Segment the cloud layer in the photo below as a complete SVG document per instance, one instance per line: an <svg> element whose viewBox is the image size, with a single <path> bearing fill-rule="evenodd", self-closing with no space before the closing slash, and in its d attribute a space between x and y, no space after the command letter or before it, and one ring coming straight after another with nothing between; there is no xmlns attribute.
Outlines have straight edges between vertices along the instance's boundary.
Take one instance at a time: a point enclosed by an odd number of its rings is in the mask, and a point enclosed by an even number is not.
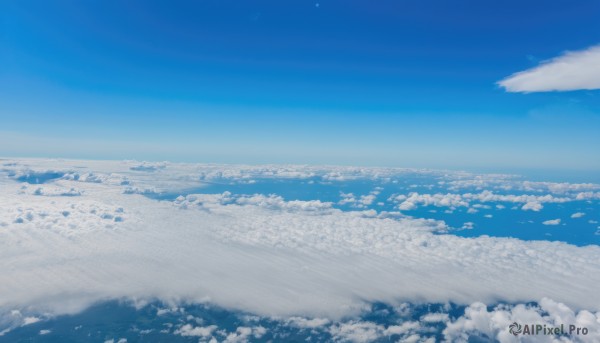
<svg viewBox="0 0 600 343"><path fill-rule="evenodd" d="M587 90L600 89L600 46L594 46L585 50L569 52L545 62L534 68L516 73L498 82L498 84L509 92L536 92L559 91Z"/></svg>
<svg viewBox="0 0 600 343"><path fill-rule="evenodd" d="M38 186L15 182L21 175L16 172L0 180L0 293L0 313L21 310L56 313L76 312L97 301L122 298L172 301L211 302L226 308L246 311L266 316L300 316L337 319L360 312L370 302L396 303L401 302L441 303L450 302L467 305L480 301L487 303L536 301L548 297L576 309L600 310L600 296L596 291L600 278L600 248L596 246L578 247L558 242L534 241L490 237L466 238L441 234L447 228L444 222L378 213L372 210L345 212L334 208L332 203L317 201L287 201L278 196L221 194L193 194L179 197L173 201L160 201L127 191L128 187L154 188L188 184L208 176L188 166L163 165L159 168L136 168L133 162L79 162L80 172L65 171L63 176ZM354 335L355 330L377 333L381 328L341 326L333 328L336 335ZM43 168L56 169L64 164L58 161L32 162L30 166L44 176ZM331 179L351 177L346 170L324 172ZM243 180L243 171L230 167L229 171L220 170L219 178L228 173ZM310 175L311 171L300 168L285 171L294 175ZM364 170L361 175L380 176L372 170ZM270 174L273 168L256 169Z"/></svg>

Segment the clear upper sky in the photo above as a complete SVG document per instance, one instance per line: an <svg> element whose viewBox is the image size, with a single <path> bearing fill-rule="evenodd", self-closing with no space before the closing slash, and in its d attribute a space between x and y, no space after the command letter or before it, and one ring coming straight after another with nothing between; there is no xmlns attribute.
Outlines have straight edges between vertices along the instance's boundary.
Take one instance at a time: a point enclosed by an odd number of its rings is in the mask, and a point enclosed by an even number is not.
<svg viewBox="0 0 600 343"><path fill-rule="evenodd" d="M450 168L600 170L600 93L594 85L600 54L589 55L577 74L590 77L592 85L561 87L572 74L541 70L542 75L553 77L559 91L540 91L539 84L549 84L533 75L538 86L502 86L497 83L515 73L538 67L542 61L562 56L567 51L588 51L600 42L600 1L430 1L426 0L360 1L35 1L15 1L0 2L0 156L44 156L78 158L126 158L181 161L263 163L315 163Z"/></svg>

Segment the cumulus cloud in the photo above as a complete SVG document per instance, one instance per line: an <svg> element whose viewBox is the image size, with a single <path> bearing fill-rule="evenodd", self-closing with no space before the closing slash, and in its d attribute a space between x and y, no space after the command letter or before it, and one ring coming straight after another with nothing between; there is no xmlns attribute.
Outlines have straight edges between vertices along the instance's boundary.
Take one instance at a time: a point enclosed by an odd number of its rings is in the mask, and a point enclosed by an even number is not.
<svg viewBox="0 0 600 343"><path fill-rule="evenodd" d="M334 326L329 330L335 341L348 341L360 343L371 342L380 337L385 329L382 325L378 325L371 322L352 322L348 323L344 323Z"/></svg>
<svg viewBox="0 0 600 343"><path fill-rule="evenodd" d="M380 193L382 189L381 187L377 187L368 194L357 197L352 193L348 193L340 192L341 200L337 203L340 205L348 205L355 208L366 208L372 204Z"/></svg>
<svg viewBox="0 0 600 343"><path fill-rule="evenodd" d="M258 327L238 327L235 332L229 333L223 341L225 343L243 343L247 342L252 337L258 339L262 337L266 332L266 328L260 326Z"/></svg>
<svg viewBox="0 0 600 343"><path fill-rule="evenodd" d="M580 212L575 212L577 213L573 213L571 216L571 218L580 218L586 215L584 214L586 213Z"/></svg>
<svg viewBox="0 0 600 343"><path fill-rule="evenodd" d="M480 339L484 340L494 339L501 343L522 342L598 342L600 338L600 313L594 313L584 310L576 312L564 304L544 297L538 305L532 306L521 304L514 306L499 305L490 311L484 303L473 303L465 309L464 315L449 323L443 332L446 341L464 343ZM580 327L585 327L590 331L585 335L555 336L551 335L515 336L509 332L508 327L513 321L522 325L529 324L545 325L549 327L558 327L562 324L566 326L573 325Z"/></svg>
<svg viewBox="0 0 600 343"><path fill-rule="evenodd" d="M175 331L175 335L176 334L183 336L192 336L204 338L208 338L212 336L213 332L217 329L217 325L204 326L206 327L198 326L195 327L190 324L186 324L181 327Z"/></svg>
<svg viewBox="0 0 600 343"><path fill-rule="evenodd" d="M411 192L408 196L402 195L394 196L389 199L393 201L400 202L397 209L404 210L413 210L420 206L428 206L432 205L438 207L468 207L469 205L468 201L464 200L460 194L443 194L439 193L433 194L420 194L416 192Z"/></svg>
<svg viewBox="0 0 600 343"><path fill-rule="evenodd" d="M543 225L559 225L561 223L561 219L554 219L552 220L547 220L542 222Z"/></svg>
<svg viewBox="0 0 600 343"><path fill-rule="evenodd" d="M575 196L578 193L583 193L585 197L594 197L593 191L600 190L600 184L586 183L546 182L523 180L518 179L516 175L494 174L483 174L483 175L460 172L455 172L442 176L445 180L437 182L441 186L445 186L449 190L472 189L480 191L488 190L490 191L495 190L502 191L547 192L554 194Z"/></svg>
<svg viewBox="0 0 600 343"><path fill-rule="evenodd" d="M543 208L543 206L540 202L536 201L530 201L521 207L522 210L526 210L539 211Z"/></svg>
<svg viewBox="0 0 600 343"><path fill-rule="evenodd" d="M476 208L481 208L488 209L492 207L481 204L475 204L471 205L471 202L477 201L482 203L489 202L500 202L523 203L522 210L540 211L543 207L543 203L564 203L578 200L589 199L589 197L581 196L580 192L576 197L556 197L550 194L542 195L533 195L523 194L519 195L511 194L498 194L488 190L484 190L479 193L467 193L463 194L453 193L420 194L416 192L411 192L408 196L404 195L397 195L389 198L390 201L398 203L397 208L404 211L412 210L416 209L420 206L425 206L448 207L452 208L461 207L471 207L466 211L469 213L477 213ZM505 208L501 204L499 208Z"/></svg>
<svg viewBox="0 0 600 343"><path fill-rule="evenodd" d="M188 323L193 321L201 323L203 319L187 317L187 323L177 325L174 334L191 333L187 336L199 336L201 341L217 341L217 338L231 342L239 341L244 342L250 338L264 337L268 332L273 337L280 337L282 332L289 333L309 331L311 336L308 340L360 343L378 341L417 342L447 342L496 341L501 343L518 342L597 342L600 337L600 314L584 310L577 311L564 304L544 297L538 302L523 304L498 304L490 306L480 302L475 302L462 308L449 304L431 304L418 306L404 303L396 307L388 307L383 310L390 320L373 320L370 316L382 310L372 309L359 319L347 319L333 322L324 319L293 317L283 321L277 319L274 326L268 325L269 329L259 326L248 325L250 321L261 319L253 316L244 326L234 326L232 331L212 325L208 327ZM539 325L553 328L563 326L566 335L512 335L508 329L513 322L522 325ZM587 329L586 334L569 333L570 326Z"/></svg>
<svg viewBox="0 0 600 343"><path fill-rule="evenodd" d="M366 321L348 321L350 322L337 323L330 326L329 331L334 342L350 342L363 343L375 341L383 337L398 336L402 336L402 342L434 342L434 340L422 338L417 332L423 329L421 325L418 321L406 321L398 325L391 325L387 326ZM445 314L446 318L449 315Z"/></svg>
<svg viewBox="0 0 600 343"><path fill-rule="evenodd" d="M509 92L533 92L564 91L583 90L600 89L600 46L594 46L587 49L579 51L567 52L560 56L544 62L537 67L516 73L498 82L499 85Z"/></svg>

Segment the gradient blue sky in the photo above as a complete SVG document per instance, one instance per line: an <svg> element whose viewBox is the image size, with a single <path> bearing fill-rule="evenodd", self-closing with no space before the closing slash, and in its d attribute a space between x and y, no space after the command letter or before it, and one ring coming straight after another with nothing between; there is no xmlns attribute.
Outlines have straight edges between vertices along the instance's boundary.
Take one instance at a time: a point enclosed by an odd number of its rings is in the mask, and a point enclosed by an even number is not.
<svg viewBox="0 0 600 343"><path fill-rule="evenodd" d="M327 1L2 1L0 3L0 156L23 156L245 163L314 163L503 170L540 169L600 171L600 94L598 90L579 90L564 92L508 93L496 83L514 73L534 67L569 50L582 50L600 43L600 2L596 1Z"/></svg>

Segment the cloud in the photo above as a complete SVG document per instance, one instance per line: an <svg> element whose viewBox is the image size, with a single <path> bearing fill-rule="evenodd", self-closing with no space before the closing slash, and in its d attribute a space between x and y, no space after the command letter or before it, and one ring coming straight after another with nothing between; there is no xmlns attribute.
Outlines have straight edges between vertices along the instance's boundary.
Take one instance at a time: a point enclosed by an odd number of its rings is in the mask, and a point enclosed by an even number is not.
<svg viewBox="0 0 600 343"><path fill-rule="evenodd" d="M186 324L181 327L175 331L175 335L176 334L183 336L194 336L204 338L211 337L213 332L217 329L217 325L211 325L203 327L199 326L195 327L190 324Z"/></svg>
<svg viewBox="0 0 600 343"><path fill-rule="evenodd" d="M480 193L467 193L463 194L451 193L444 194L440 193L432 194L420 194L412 191L408 196L404 195L394 195L389 198L390 201L398 203L397 208L403 211L414 210L421 206L425 206L448 207L452 208L461 207L469 207L472 201L477 201L482 203L489 202L502 202L523 203L522 210L540 211L543 207L542 203L562 203L593 198L595 196L593 192L586 194L579 193L573 197L558 197L548 194L543 196L522 194L523 195L505 194L497 194L488 190L484 190ZM477 213L476 208L490 209L489 205L474 204L466 211L469 213Z"/></svg>
<svg viewBox="0 0 600 343"><path fill-rule="evenodd" d="M456 172L444 176L445 180L437 182L440 186L446 186L448 190L471 189L482 191L485 189L490 190L508 191L515 190L530 192L548 192L554 194L569 194L571 195L579 193L592 192L600 189L600 184L587 183L545 182L522 180L518 180L516 175L494 174L473 174L461 172ZM593 196L593 193L586 196Z"/></svg>
<svg viewBox="0 0 600 343"><path fill-rule="evenodd" d="M366 195L362 195L358 198L352 193L348 193L340 192L341 200L337 203L340 205L348 205L354 208L366 208L372 204L376 199L378 194L380 194L381 189L375 189Z"/></svg>
<svg viewBox="0 0 600 343"><path fill-rule="evenodd" d="M313 329L317 328L322 327L329 324L331 322L327 319L323 318L313 318L309 319L301 317L289 317L286 324L298 328L304 328Z"/></svg>
<svg viewBox="0 0 600 343"><path fill-rule="evenodd" d="M567 52L560 56L544 62L537 67L516 73L498 82L499 85L509 92L537 92L560 91L587 90L600 89L600 46L594 46L584 50L571 52Z"/></svg>
<svg viewBox="0 0 600 343"><path fill-rule="evenodd" d="M536 201L532 201L528 202L520 208L523 210L525 210L540 211L543 207L543 206L540 202Z"/></svg>
<svg viewBox="0 0 600 343"><path fill-rule="evenodd" d="M266 316L317 318L333 320L359 313L371 302L396 303L406 301L469 304L479 300L487 303L531 301L549 297L576 309L600 310L600 295L595 291L600 281L600 248L596 246L578 247L560 242L530 241L486 236L467 238L437 233L447 225L440 221L335 209L331 203L318 201L288 201L276 195L194 194L180 197L173 201L160 201L137 194L124 194L122 180L127 179L135 186L163 187L187 185L200 174L245 176L244 168L185 165L169 164L168 168L147 172L131 171L132 162L98 162L76 161L69 169L79 166L104 180L99 183L60 178L43 185L44 189L69 190L77 186L80 196L39 196L22 189L23 185L12 178L0 178L0 261L0 313L10 317L13 310L22 310L24 317L77 312L96 302L111 299L158 299L168 302L213 303L224 308ZM354 325L337 327L335 334L340 337L370 337L373 333L384 335L388 327ZM466 199L443 194L423 197L424 201L442 204L460 203ZM34 170L51 169L63 165L63 161L27 161ZM261 331L242 329L231 334L230 341L248 339ZM518 200L558 201L554 197L524 196ZM280 167L252 167L253 173L271 173ZM468 199L494 199L495 193L472 194ZM313 169L286 168L286 173L311 174ZM367 170L359 172L339 172L345 175L375 175ZM322 321L297 323L307 327L325 325ZM186 332L207 333L195 324ZM322 169L323 176L332 172Z"/></svg>
<svg viewBox="0 0 600 343"><path fill-rule="evenodd" d="M379 338L385 329L382 325L378 325L371 322L352 322L348 323L345 323L334 326L329 330L335 341L348 341L360 343L371 342Z"/></svg>
<svg viewBox="0 0 600 343"><path fill-rule="evenodd" d="M473 229L475 224L472 222L465 222L462 227L462 229L470 230Z"/></svg>
<svg viewBox="0 0 600 343"><path fill-rule="evenodd" d="M437 322L444 322L448 321L449 316L445 313L430 313L421 317L421 321L426 322L432 323Z"/></svg>
<svg viewBox="0 0 600 343"><path fill-rule="evenodd" d="M380 341L415 342L434 342L438 341L464 343L472 341L496 341L501 343L524 342L597 342L600 338L600 313L594 313L586 310L576 311L564 304L544 297L539 302L524 304L498 304L491 307L478 301L461 308L448 304L441 306L434 304L416 306L405 303L397 307L384 309L386 316L396 318L390 321L368 318L381 310L372 309L359 319L347 319L337 322L330 322L326 320L317 320L319 325L299 326L294 325L294 321L307 322L311 320L304 318L296 317L283 321L275 321L276 325L267 325L268 329L261 327L238 326L232 333L212 325L209 330L189 324L180 324L173 334L198 331L196 336L203 337L204 341L218 337L233 337L248 338L253 331L264 335L268 333L273 337L278 337L282 332L293 335L305 329L310 329L310 341L354 342L358 343ZM509 332L509 326L515 322L521 325L539 325L551 328L563 326L566 335L527 335L515 336ZM568 333L571 325L581 328L586 328L586 334Z"/></svg>
<svg viewBox="0 0 600 343"><path fill-rule="evenodd" d="M575 212L577 213L573 213L571 216L571 218L580 218L586 215L584 214L586 213L580 212Z"/></svg>
<svg viewBox="0 0 600 343"><path fill-rule="evenodd" d="M258 326L253 328L249 327L237 327L236 331L228 334L223 342L226 343L242 343L247 342L252 336L256 339L260 339L266 332L266 328Z"/></svg>
<svg viewBox="0 0 600 343"><path fill-rule="evenodd" d="M116 339L110 339L103 342L105 343L127 343L127 339L125 338L121 338L116 341L114 340Z"/></svg>
<svg viewBox="0 0 600 343"><path fill-rule="evenodd" d="M561 219L555 219L551 220L547 220L541 223L544 225L559 225L561 223Z"/></svg>
<svg viewBox="0 0 600 343"><path fill-rule="evenodd" d="M403 342L434 342L430 340L425 341L421 339L420 335L415 332L422 330L420 323L415 321L406 321L398 325L389 325L387 328L383 325L365 321L348 321L350 322L338 323L330 326L329 331L334 342L354 342L359 343L372 342L384 337L389 337L393 335L404 336ZM429 324L432 321L424 321ZM444 313L446 319L448 315Z"/></svg>
<svg viewBox="0 0 600 343"><path fill-rule="evenodd" d="M566 305L544 297L538 305L532 306L521 304L514 306L508 306L500 305L490 311L484 303L473 303L465 309L464 315L449 323L443 332L446 341L451 342L465 343L474 340L483 340L488 341L491 337L501 343L518 342L600 342L600 313L594 313L584 310L578 312L574 311ZM558 327L562 324L566 327L573 325L580 327L586 327L589 331L587 335L557 336L548 335L524 336L516 337L509 332L508 327L513 321L522 325L529 324L537 324L549 327Z"/></svg>

